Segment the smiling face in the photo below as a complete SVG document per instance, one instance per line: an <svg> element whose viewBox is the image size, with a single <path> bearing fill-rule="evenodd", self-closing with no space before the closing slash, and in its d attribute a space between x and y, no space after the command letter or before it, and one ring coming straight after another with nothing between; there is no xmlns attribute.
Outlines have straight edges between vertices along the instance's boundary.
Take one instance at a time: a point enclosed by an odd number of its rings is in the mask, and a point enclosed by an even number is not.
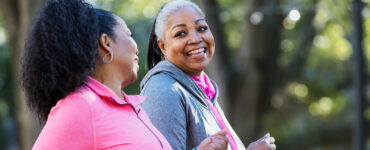
<svg viewBox="0 0 370 150"><path fill-rule="evenodd" d="M184 7L177 10L168 17L168 21L166 29L164 31L162 39L158 40L158 44L162 52L167 60L174 64L181 69L186 73L190 75L194 75L199 76L201 73L208 65L212 59L215 49L214 50L215 44L213 36L204 18L200 15L198 11L191 7Z"/></svg>

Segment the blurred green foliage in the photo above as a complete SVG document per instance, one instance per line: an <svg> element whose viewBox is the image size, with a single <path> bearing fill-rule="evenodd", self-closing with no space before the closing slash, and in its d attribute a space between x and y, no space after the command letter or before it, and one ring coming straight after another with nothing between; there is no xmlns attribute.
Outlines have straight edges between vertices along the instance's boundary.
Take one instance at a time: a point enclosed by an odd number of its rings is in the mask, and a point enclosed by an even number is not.
<svg viewBox="0 0 370 150"><path fill-rule="evenodd" d="M7 42L6 31L4 25L4 20L2 14L0 14L0 149L15 147L17 143L17 131L15 115L15 105L13 99L13 91L11 66L11 62L10 58L11 56L10 52L10 48Z"/></svg>

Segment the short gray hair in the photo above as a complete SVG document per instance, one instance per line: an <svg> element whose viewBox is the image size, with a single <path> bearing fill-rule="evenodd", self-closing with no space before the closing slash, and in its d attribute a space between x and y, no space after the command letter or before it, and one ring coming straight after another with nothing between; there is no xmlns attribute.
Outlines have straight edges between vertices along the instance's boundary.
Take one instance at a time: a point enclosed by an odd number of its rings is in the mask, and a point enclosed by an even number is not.
<svg viewBox="0 0 370 150"><path fill-rule="evenodd" d="M199 6L192 2L188 0L174 0L170 2L169 2L162 6L157 15L155 26L155 33L158 39L162 39L163 34L168 21L168 17L175 11L181 8L187 7L191 7L193 8L200 13L201 16L205 18L205 16L203 12L199 7Z"/></svg>

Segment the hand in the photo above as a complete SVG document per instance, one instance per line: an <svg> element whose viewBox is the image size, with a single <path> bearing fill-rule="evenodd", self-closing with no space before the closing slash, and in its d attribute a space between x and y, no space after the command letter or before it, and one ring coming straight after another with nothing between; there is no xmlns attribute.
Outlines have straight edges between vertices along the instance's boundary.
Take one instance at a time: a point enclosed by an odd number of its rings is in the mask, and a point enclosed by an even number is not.
<svg viewBox="0 0 370 150"><path fill-rule="evenodd" d="M202 141L198 147L195 149L200 150L227 150L228 146L228 138L226 136L227 132L226 130L222 130L211 136Z"/></svg>
<svg viewBox="0 0 370 150"><path fill-rule="evenodd" d="M251 143L248 147L247 150L274 150L276 149L275 140L272 136L271 138L269 133L268 132L265 136L260 139L256 141Z"/></svg>

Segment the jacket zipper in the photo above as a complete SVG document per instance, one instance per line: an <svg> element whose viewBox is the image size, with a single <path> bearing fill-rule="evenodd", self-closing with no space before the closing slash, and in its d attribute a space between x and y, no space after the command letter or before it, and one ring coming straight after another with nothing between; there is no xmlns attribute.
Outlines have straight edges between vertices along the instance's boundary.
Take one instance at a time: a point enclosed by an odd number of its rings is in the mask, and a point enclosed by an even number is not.
<svg viewBox="0 0 370 150"><path fill-rule="evenodd" d="M140 111L140 109L137 113L135 112L137 116L139 119L146 127L156 138L159 142L162 148L164 148L162 143L159 138L148 126L140 117L138 114ZM135 109L133 110L135 111Z"/></svg>
<svg viewBox="0 0 370 150"><path fill-rule="evenodd" d="M149 127L144 121L140 118L139 113L141 109L138 110L138 112L136 112L134 106L129 103L125 103L123 104L117 103L113 97L110 97L113 101L120 105L130 105L138 118L146 127L156 138L160 144L163 150L163 148L164 148L162 143L159 138Z"/></svg>

